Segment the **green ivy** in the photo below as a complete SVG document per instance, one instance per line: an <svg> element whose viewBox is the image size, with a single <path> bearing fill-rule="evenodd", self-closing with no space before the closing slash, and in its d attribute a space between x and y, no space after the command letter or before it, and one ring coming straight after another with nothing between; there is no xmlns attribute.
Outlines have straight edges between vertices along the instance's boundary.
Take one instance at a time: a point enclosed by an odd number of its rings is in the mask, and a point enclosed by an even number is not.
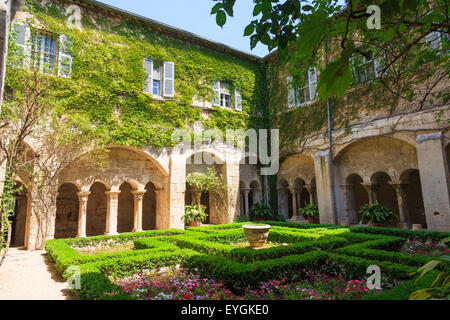
<svg viewBox="0 0 450 320"><path fill-rule="evenodd" d="M250 61L194 44L152 29L144 22L125 17L118 20L110 20L94 11L83 12L82 31L69 28L66 24L65 8L58 3L50 2L43 5L35 1L29 1L26 9L33 14L41 29L56 35L65 34L71 38L72 44L70 50L73 58L71 78L52 77L53 87L50 98L55 101L55 108L62 113L72 112L83 113L95 126L96 134L104 144L116 144L140 147L150 146L156 149L175 144L171 141L172 131L179 128L188 128L196 121L203 121L205 129L216 128L223 132L227 129L261 128L268 124L264 118L267 114L265 100L265 68L261 62ZM151 58L157 63L172 60L175 64L175 88L176 94L173 100L157 101L143 91L146 75L143 65L143 57ZM212 92L210 84L216 81L228 81L232 87L240 89L243 100L243 113L214 107L207 117L203 117L201 109L190 106L194 97L211 100ZM7 85L14 90L17 82L17 72L8 72Z"/></svg>

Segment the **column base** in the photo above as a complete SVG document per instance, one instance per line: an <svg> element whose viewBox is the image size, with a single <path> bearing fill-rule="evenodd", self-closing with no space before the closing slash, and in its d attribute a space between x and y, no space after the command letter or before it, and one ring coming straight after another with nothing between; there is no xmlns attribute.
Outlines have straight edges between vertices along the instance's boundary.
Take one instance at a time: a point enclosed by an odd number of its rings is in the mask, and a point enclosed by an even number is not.
<svg viewBox="0 0 450 320"><path fill-rule="evenodd" d="M87 235L77 235L77 238L87 238Z"/></svg>
<svg viewBox="0 0 450 320"><path fill-rule="evenodd" d="M116 236L120 234L117 232L105 232L104 235L107 236Z"/></svg>
<svg viewBox="0 0 450 320"><path fill-rule="evenodd" d="M398 228L403 229L410 229L410 227L408 223L404 222L399 222L397 226Z"/></svg>
<svg viewBox="0 0 450 320"><path fill-rule="evenodd" d="M144 232L144 230L134 230L133 228L132 232L135 233Z"/></svg>

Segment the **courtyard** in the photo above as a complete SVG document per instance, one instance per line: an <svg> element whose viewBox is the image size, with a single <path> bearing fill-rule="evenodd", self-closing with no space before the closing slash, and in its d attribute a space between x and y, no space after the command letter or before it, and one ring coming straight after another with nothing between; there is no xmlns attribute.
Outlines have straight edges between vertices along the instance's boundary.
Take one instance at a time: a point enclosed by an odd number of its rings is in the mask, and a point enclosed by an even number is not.
<svg viewBox="0 0 450 320"><path fill-rule="evenodd" d="M159 230L99 237L49 240L46 244L46 250L49 258L73 287L78 299L103 300L277 300L407 300L416 291L430 286L439 271L435 270L418 281L413 273L430 261L449 253L449 248L440 242L450 234L437 232L365 227L348 227L269 221L271 227L266 247L256 249L249 246L243 230L244 223L195 227L184 230ZM379 267L381 277L378 285L370 288L368 269L371 265Z"/></svg>

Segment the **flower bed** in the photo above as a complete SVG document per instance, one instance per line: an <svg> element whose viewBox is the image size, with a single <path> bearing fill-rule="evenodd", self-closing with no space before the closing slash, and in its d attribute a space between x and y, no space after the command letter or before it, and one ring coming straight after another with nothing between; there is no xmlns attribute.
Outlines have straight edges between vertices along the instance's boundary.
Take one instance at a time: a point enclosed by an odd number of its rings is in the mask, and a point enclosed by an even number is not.
<svg viewBox="0 0 450 320"><path fill-rule="evenodd" d="M310 270L307 279L294 283L288 283L286 279L274 280L259 284L259 288L253 289L249 288L241 295L236 295L230 290L224 287L223 283L181 270L175 269L165 269L158 271L147 271L120 279L112 279L114 283L122 287L124 291L132 297L141 300L342 300L359 299L370 294L378 294L381 290L370 291L362 280L347 280L340 276L331 276L327 274L317 274Z"/></svg>
<svg viewBox="0 0 450 320"><path fill-rule="evenodd" d="M402 248L401 251L411 255L423 255L437 257L448 254L450 253L450 250L447 245L443 244L444 243L429 240L425 242L418 240L413 240L409 239Z"/></svg>
<svg viewBox="0 0 450 320"><path fill-rule="evenodd" d="M80 265L81 288L77 293L83 299L302 299L377 299L382 296L392 299L406 299L413 291L430 285L428 278L415 283L411 274L433 258L425 254L412 254L402 251L409 239L426 242L428 239L437 242L450 235L445 233L382 228L349 228L337 226L268 222L272 227L268 240L273 244L283 244L255 250L237 245L246 240L240 223L225 225L189 228L185 231L177 230L157 231L80 239L49 240L46 244L47 252L66 278L71 277L69 265ZM383 291L378 294L368 291L365 285L368 267L374 265L380 266ZM172 269L178 266L183 269L166 274L160 274L160 268ZM131 240L135 246L131 250Z"/></svg>
<svg viewBox="0 0 450 320"><path fill-rule="evenodd" d="M118 242L113 239L109 239L95 244L83 246L72 246L72 248L76 250L78 254L83 255L91 255L89 256L100 254L116 253L121 252L130 251L134 249L134 241L122 242Z"/></svg>

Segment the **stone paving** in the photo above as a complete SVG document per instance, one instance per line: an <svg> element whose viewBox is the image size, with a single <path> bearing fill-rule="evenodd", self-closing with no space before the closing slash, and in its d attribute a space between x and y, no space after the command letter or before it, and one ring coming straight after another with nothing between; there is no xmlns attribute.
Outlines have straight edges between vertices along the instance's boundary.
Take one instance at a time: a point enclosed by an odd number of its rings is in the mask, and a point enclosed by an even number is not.
<svg viewBox="0 0 450 320"><path fill-rule="evenodd" d="M28 251L17 248L10 248L8 254L7 259L0 269L0 300L73 300L77 298L70 290L68 286L57 269L48 259L45 251Z"/></svg>

